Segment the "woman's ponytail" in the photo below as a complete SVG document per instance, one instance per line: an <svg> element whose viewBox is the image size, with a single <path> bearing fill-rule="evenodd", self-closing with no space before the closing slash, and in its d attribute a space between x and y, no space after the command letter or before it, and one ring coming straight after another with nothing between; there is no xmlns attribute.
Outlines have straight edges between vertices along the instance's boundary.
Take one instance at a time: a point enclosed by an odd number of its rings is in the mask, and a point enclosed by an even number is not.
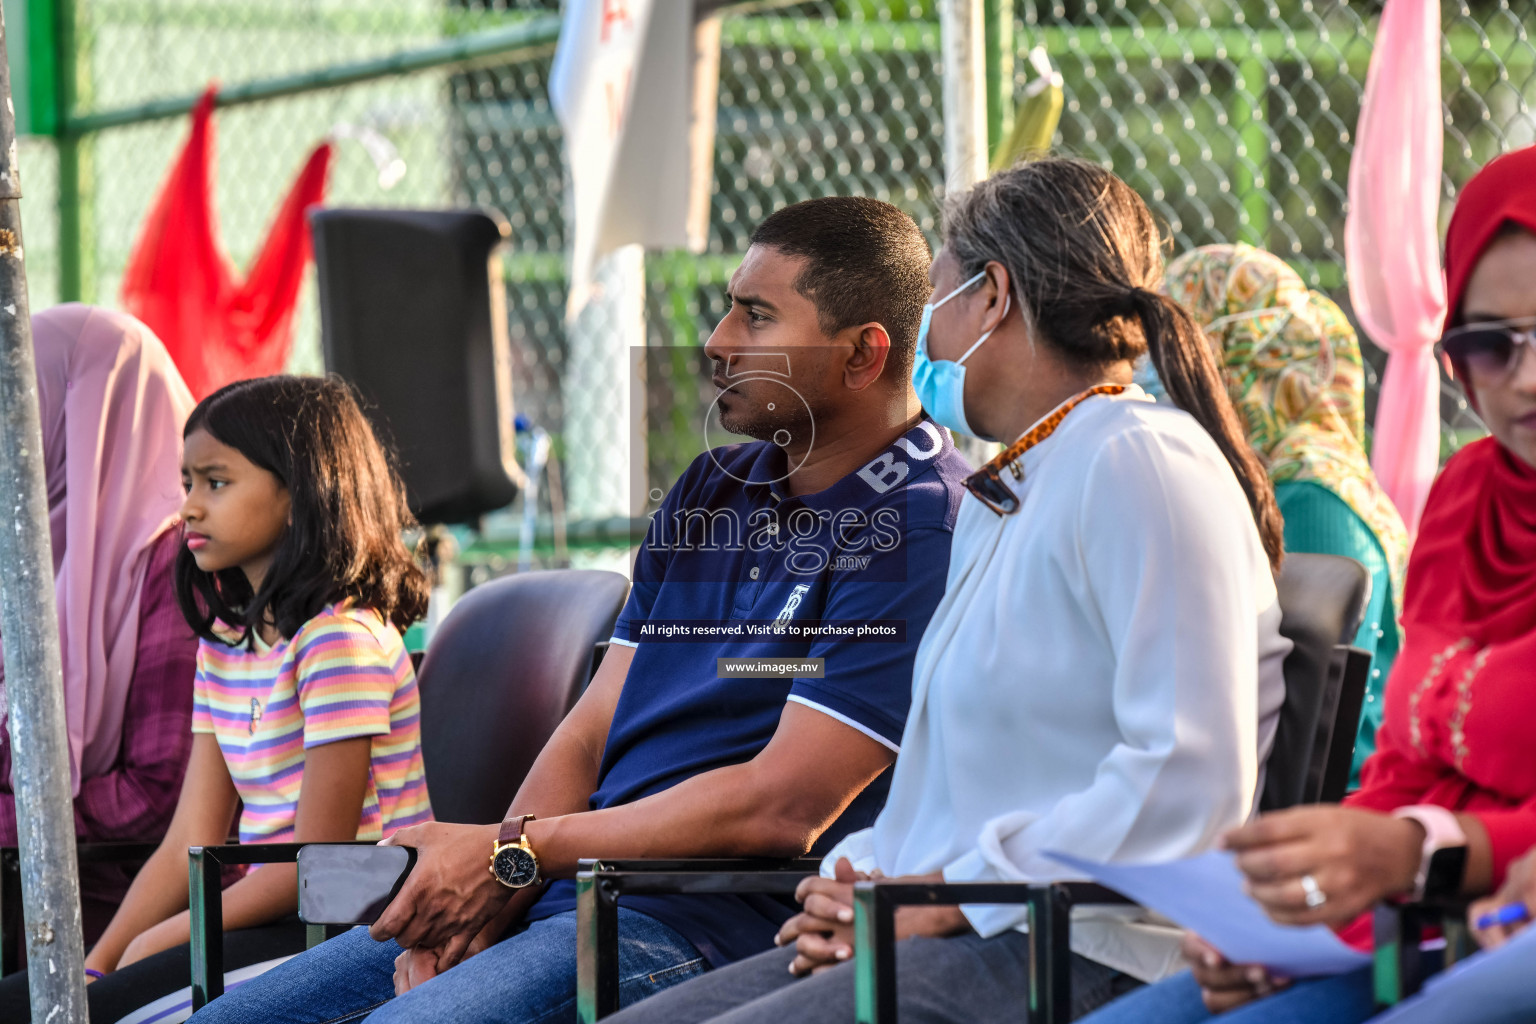
<svg viewBox="0 0 1536 1024"><path fill-rule="evenodd" d="M943 245L968 277L996 259L1008 268L1020 307L1033 333L1061 356L1089 372L1138 358L1148 349L1171 400L1194 417L1215 441L1243 488L1272 568L1278 571L1283 555L1282 522L1269 477L1248 443L1212 355L1188 312L1150 290L1162 277L1161 236L1149 209L1130 187L1100 165L1077 159L1043 158L996 174L946 204Z"/></svg>
<svg viewBox="0 0 1536 1024"><path fill-rule="evenodd" d="M1192 415L1213 439L1232 468L1245 493L1272 569L1278 573L1283 557L1283 522L1269 477L1248 442L1229 397L1214 358L1199 329L1186 310L1165 297L1142 288L1132 288L1128 299L1141 323L1151 358L1166 392L1175 405Z"/></svg>

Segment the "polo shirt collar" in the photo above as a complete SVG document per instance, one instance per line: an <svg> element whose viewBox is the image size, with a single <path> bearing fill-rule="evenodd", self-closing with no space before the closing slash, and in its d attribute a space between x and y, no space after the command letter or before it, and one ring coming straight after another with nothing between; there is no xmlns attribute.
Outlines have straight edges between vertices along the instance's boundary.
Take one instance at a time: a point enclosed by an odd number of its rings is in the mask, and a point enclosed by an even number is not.
<svg viewBox="0 0 1536 1024"><path fill-rule="evenodd" d="M860 470L855 470L819 492L792 498L787 491L787 458L782 448L770 442L760 442L760 448L745 477L748 488L776 505L786 502L794 502L814 510L830 510L864 507L884 495L860 478ZM866 467L887 459L897 460L908 464L910 474L902 482L903 486L930 471L954 448L949 432L935 424L925 412L920 422L867 463ZM932 449L932 433L939 435L941 448L933 457L917 462L906 455L908 446L924 453Z"/></svg>

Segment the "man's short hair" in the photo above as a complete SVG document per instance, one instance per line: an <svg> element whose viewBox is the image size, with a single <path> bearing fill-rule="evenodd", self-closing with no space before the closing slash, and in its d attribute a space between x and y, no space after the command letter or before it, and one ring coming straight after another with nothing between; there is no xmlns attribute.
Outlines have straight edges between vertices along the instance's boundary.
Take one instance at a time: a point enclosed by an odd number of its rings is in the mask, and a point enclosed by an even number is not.
<svg viewBox="0 0 1536 1024"><path fill-rule="evenodd" d="M904 383L910 376L922 309L932 291L927 276L931 257L927 241L911 218L893 205L866 197L826 197L802 201L774 212L755 229L749 243L770 247L790 256L807 260L793 287L816 306L820 331L829 336L856 325L877 321L884 326L892 342L887 364L889 379Z"/></svg>

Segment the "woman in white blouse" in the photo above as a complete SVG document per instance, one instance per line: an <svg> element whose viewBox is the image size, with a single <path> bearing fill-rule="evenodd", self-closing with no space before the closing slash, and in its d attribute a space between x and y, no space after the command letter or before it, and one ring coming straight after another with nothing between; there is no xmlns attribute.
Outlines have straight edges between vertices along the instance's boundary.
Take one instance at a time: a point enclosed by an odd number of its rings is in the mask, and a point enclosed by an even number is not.
<svg viewBox="0 0 1536 1024"><path fill-rule="evenodd" d="M1156 861L1200 853L1252 812L1283 696L1284 641L1272 573L1280 559L1281 523L1267 476L1246 443L1207 346L1185 311L1155 293L1162 271L1159 235L1147 207L1127 185L1093 163L1051 158L1002 172L955 200L946 211L943 250L930 271L935 291L918 338L913 384L929 415L953 430L1011 444L971 479L956 529L946 591L917 654L912 705L886 806L873 828L849 836L826 857L823 876L801 884L804 912L784 926L777 949L696 979L626 1010L619 1022L845 1022L853 1018L851 881L872 873L954 881L1047 881L1072 877L1046 850L1097 860ZM1027 1005L1027 947L1021 906L904 909L898 917L899 1015L904 1022L1012 1019ZM1178 968L1178 933L1121 911L1074 923L1073 1006L1078 1014ZM1177 409L1155 404L1131 383L1132 362L1148 350Z"/></svg>

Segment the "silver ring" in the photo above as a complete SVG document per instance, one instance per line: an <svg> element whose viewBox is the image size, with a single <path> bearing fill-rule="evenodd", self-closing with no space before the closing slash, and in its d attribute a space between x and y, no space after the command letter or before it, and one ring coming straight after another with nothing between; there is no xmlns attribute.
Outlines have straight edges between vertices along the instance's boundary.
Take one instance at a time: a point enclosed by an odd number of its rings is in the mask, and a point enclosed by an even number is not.
<svg viewBox="0 0 1536 1024"><path fill-rule="evenodd" d="M1315 909L1326 903L1328 898L1318 885L1314 877L1310 873L1301 877L1300 881L1305 894L1305 904L1310 909Z"/></svg>

